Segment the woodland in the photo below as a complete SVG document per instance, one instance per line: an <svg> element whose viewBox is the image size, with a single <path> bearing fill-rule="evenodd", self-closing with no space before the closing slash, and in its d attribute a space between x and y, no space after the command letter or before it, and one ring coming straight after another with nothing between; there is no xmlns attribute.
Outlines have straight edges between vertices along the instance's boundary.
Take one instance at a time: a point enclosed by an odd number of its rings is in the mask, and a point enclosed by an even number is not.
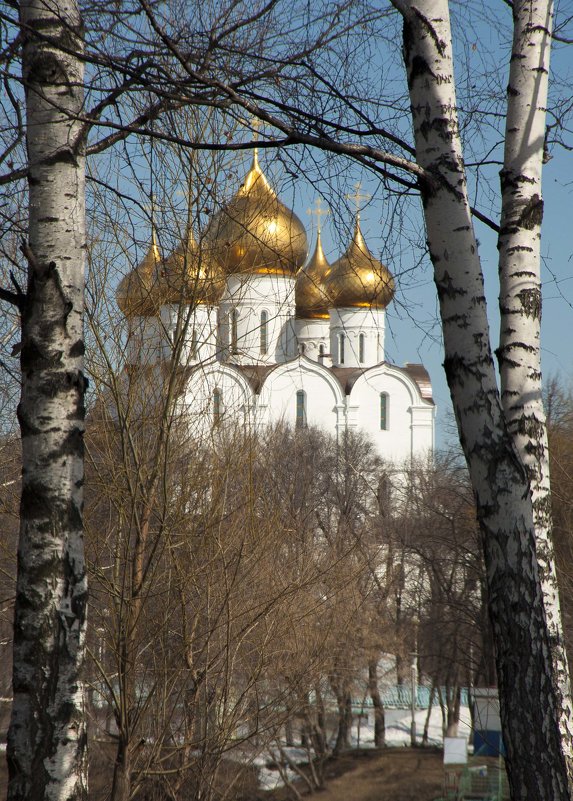
<svg viewBox="0 0 573 801"><path fill-rule="evenodd" d="M550 71L551 46L568 46L566 10L540 0L469 4L460 18L445 0L396 0L383 7L354 2L198 4L173 0L10 0L0 12L3 93L0 166L2 245L2 508L7 556L2 567L4 647L12 651L12 710L8 734L9 798L86 798L87 718L110 735L110 795L116 801L141 796L219 798L237 783L227 760L230 750L267 747L300 735L309 753L308 789L319 789L324 756L348 747L350 703L357 682L365 682L378 718L378 746L384 742L383 709L377 698L379 654L395 653L397 676L413 648L432 684L447 687L447 725L454 726L459 687L476 678L498 681L511 799L569 799L573 773L573 724L565 637L555 561L560 558L564 620L568 612L570 398L561 384L550 381L544 409L540 360L542 171L552 148L567 147L570 95ZM175 182L169 171L187 170L188 204L198 225L220 201L214 175L232 171L232 154L251 148L256 134L259 148L275 152L289 172L321 177L340 201L356 165L373 176L378 191L391 197L393 222L407 220L411 203L423 214L423 231L411 238L421 260L431 261L437 293L445 369L463 455L437 456L433 465L409 465L405 483L362 441L349 436L335 445L311 429L303 437L279 428L261 438L239 428L205 448L175 416L178 374L173 368L159 385L121 368L125 338L113 304L114 273L134 256L127 242L141 240L143 218L174 237ZM499 253L499 342L492 343L476 225L495 232ZM479 81L463 30L485 26L502 30L504 69L484 56ZM323 699L328 692L336 701L335 739L326 743Z"/></svg>

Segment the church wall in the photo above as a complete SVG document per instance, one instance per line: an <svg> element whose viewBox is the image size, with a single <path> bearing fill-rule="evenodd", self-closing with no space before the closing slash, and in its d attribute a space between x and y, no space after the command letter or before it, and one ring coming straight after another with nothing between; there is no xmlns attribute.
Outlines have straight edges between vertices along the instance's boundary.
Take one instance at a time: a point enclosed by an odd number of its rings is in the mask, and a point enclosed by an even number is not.
<svg viewBox="0 0 573 801"><path fill-rule="evenodd" d="M169 360L172 356L173 346L178 334L178 322L180 334L183 338L180 354L180 364L185 365L207 361L216 357L217 349L217 307L204 304L197 304L194 308L186 305L166 304L161 309L162 338L164 358Z"/></svg>
<svg viewBox="0 0 573 801"><path fill-rule="evenodd" d="M409 379L388 367L366 374L357 380L348 399L349 413L349 422L371 437L383 459L399 463L414 457L424 458L432 447L433 423L434 407L421 399L416 387Z"/></svg>
<svg viewBox="0 0 573 801"><path fill-rule="evenodd" d="M330 316L330 350L334 365L345 367L364 367L373 366L384 360L384 345L385 313L383 309L369 308L339 308L329 310ZM345 338L342 354L341 337ZM360 336L364 337L362 347L360 345Z"/></svg>
<svg viewBox="0 0 573 801"><path fill-rule="evenodd" d="M236 426L243 429L251 425L254 397L251 388L241 375L231 368L220 365L204 367L198 366L189 378L180 404L182 413L188 421L191 436L198 437L210 436L216 427L231 428Z"/></svg>
<svg viewBox="0 0 573 801"><path fill-rule="evenodd" d="M162 360L163 356L162 340L163 334L163 327L159 319L154 316L134 316L129 320L128 335L126 346L126 363L130 365L152 365Z"/></svg>
<svg viewBox="0 0 573 801"><path fill-rule="evenodd" d="M321 345L322 347L322 358L330 355L330 323L329 319L296 319L295 325L296 329L296 334L300 353L314 361L318 361L321 356Z"/></svg>
<svg viewBox="0 0 573 801"><path fill-rule="evenodd" d="M326 370L317 370L309 361L297 359L286 366L273 371L267 378L258 399L256 416L258 423L270 425L284 423L294 428L297 428L297 402L298 404L298 425L319 427L332 435L336 435L338 426L344 426L344 398L340 387ZM301 399L296 397L299 391L304 393L304 414L301 421Z"/></svg>
<svg viewBox="0 0 573 801"><path fill-rule="evenodd" d="M433 453L435 446L434 438L435 424L435 406L430 406L426 405L422 407L414 407L412 417L413 434L412 436L414 453L418 453L421 451L425 453Z"/></svg>
<svg viewBox="0 0 573 801"><path fill-rule="evenodd" d="M221 345L226 358L238 364L266 364L281 363L296 355L296 343L294 327L294 279L283 275L233 275L228 278L226 291L220 304ZM236 337L233 331L233 315L236 315ZM260 316L266 312L266 324ZM266 334L262 331L266 325Z"/></svg>

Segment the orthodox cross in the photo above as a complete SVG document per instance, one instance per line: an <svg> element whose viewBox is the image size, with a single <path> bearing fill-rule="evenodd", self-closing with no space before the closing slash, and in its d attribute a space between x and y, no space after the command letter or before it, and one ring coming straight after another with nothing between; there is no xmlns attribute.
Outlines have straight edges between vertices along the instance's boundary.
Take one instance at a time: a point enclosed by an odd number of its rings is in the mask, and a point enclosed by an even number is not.
<svg viewBox="0 0 573 801"><path fill-rule="evenodd" d="M253 139L255 142L258 141L260 128L261 129L265 123L257 117L253 115L250 121L251 128L253 129Z"/></svg>
<svg viewBox="0 0 573 801"><path fill-rule="evenodd" d="M149 202L143 203L141 207L149 214L151 229L152 244L155 248L157 246L156 233L156 208L155 197L153 189L151 189L149 197Z"/></svg>
<svg viewBox="0 0 573 801"><path fill-rule="evenodd" d="M321 197L317 197L314 204L315 208L307 208L307 214L317 217L317 232L319 236L321 232L321 216L327 216L330 214L330 210L328 208L324 209L322 207L322 201Z"/></svg>
<svg viewBox="0 0 573 801"><path fill-rule="evenodd" d="M358 221L360 219L361 205L361 201L365 201L370 200L372 196L371 194L363 193L361 191L361 182L357 181L354 185L355 192L352 194L347 194L345 197L350 200L354 201L356 208L356 217Z"/></svg>
<svg viewBox="0 0 573 801"><path fill-rule="evenodd" d="M252 132L252 138L255 145L254 149L256 158L258 155L258 148L256 143L258 142L260 129L265 125L262 120L254 115L252 115L250 119L241 118L239 121L243 124L249 126Z"/></svg>

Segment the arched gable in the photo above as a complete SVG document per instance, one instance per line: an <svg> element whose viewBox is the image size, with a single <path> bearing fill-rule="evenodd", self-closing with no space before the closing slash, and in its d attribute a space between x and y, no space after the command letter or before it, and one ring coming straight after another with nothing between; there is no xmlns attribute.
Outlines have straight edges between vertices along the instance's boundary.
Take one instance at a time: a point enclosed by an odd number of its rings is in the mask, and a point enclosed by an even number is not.
<svg viewBox="0 0 573 801"><path fill-rule="evenodd" d="M396 366L387 363L383 363L361 372L348 388L349 394L351 398L364 390L364 385L369 385L376 388L377 391L384 391L384 387L389 391L397 386L401 386L407 394L409 405L428 404L428 401L423 398L418 385L404 370Z"/></svg>
<svg viewBox="0 0 573 801"><path fill-rule="evenodd" d="M424 458L433 447L435 406L432 401L423 397L419 385L406 370L389 364L383 363L360 373L347 387L348 395L347 400L349 424L367 433L375 442L381 454L396 463L416 457Z"/></svg>
<svg viewBox="0 0 573 801"><path fill-rule="evenodd" d="M277 366L264 377L257 400L257 418L262 423L273 424L282 422L295 427L301 419L301 405L303 397L300 393L304 393L304 420L306 425L320 427L335 435L339 423L343 421L345 400L343 390L339 382L329 369L303 356L299 356L295 359Z"/></svg>
<svg viewBox="0 0 573 801"><path fill-rule="evenodd" d="M200 365L191 371L186 380L180 403L182 412L188 421L191 432L203 434L220 424L243 425L247 422L254 403L254 393L247 379L238 368L231 365L214 362L207 365Z"/></svg>

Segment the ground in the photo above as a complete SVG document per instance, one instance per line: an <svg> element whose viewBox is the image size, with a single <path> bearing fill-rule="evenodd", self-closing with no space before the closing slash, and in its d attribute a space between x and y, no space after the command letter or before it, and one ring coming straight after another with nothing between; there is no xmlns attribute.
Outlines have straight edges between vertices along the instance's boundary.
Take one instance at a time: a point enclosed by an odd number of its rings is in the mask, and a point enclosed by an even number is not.
<svg viewBox="0 0 573 801"><path fill-rule="evenodd" d="M443 784L443 756L441 750L434 748L425 749L397 748L390 748L380 751L369 749L351 751L331 763L328 768L327 786L318 796L321 801L433 801L442 796ZM277 791L264 797L275 801L284 801L286 797L283 791Z"/></svg>
<svg viewBox="0 0 573 801"><path fill-rule="evenodd" d="M387 739L393 747L377 750L372 747L372 733L368 724L363 724L359 736L357 729L353 733L353 743L361 745L328 762L326 768L326 788L316 795L317 801L434 801L443 796L444 771L441 744L441 715L434 709L429 730L431 747L413 749L406 746L410 737L410 713L406 710L387 710ZM268 755L257 760L257 770L252 770L245 778L242 799L250 801L286 801L293 798L283 786L269 791L257 788L256 775L269 787L277 786L277 770L269 770L270 762ZM93 765L90 781L90 798L96 801L104 798L109 790L109 772L114 756L113 749L105 756L101 750L103 745L92 742L91 754ZM0 799L5 796L7 773L4 755L0 752ZM416 726L419 734L423 731L426 712L420 709L416 717ZM468 734L469 720L465 709L460 727L464 734ZM470 756L470 764L488 764L490 760ZM298 784L299 792L304 793L303 787ZM298 749L291 749L293 758Z"/></svg>
<svg viewBox="0 0 573 801"><path fill-rule="evenodd" d="M443 798L444 774L442 750L435 747L414 749L403 747L379 750L369 749L354 749L330 761L327 766L327 787L314 796L304 796L309 799L315 798L319 801L433 801ZM272 791L257 790L252 785L246 795L241 795L242 801L292 801L293 797L283 786ZM103 798L104 783L109 791L109 776L105 777L106 781L98 781L98 777L92 774L90 798ZM5 797L7 774L5 761L0 753L0 797ZM470 763L486 763L497 764L497 759L470 758ZM304 795L304 788L298 785L299 792Z"/></svg>

